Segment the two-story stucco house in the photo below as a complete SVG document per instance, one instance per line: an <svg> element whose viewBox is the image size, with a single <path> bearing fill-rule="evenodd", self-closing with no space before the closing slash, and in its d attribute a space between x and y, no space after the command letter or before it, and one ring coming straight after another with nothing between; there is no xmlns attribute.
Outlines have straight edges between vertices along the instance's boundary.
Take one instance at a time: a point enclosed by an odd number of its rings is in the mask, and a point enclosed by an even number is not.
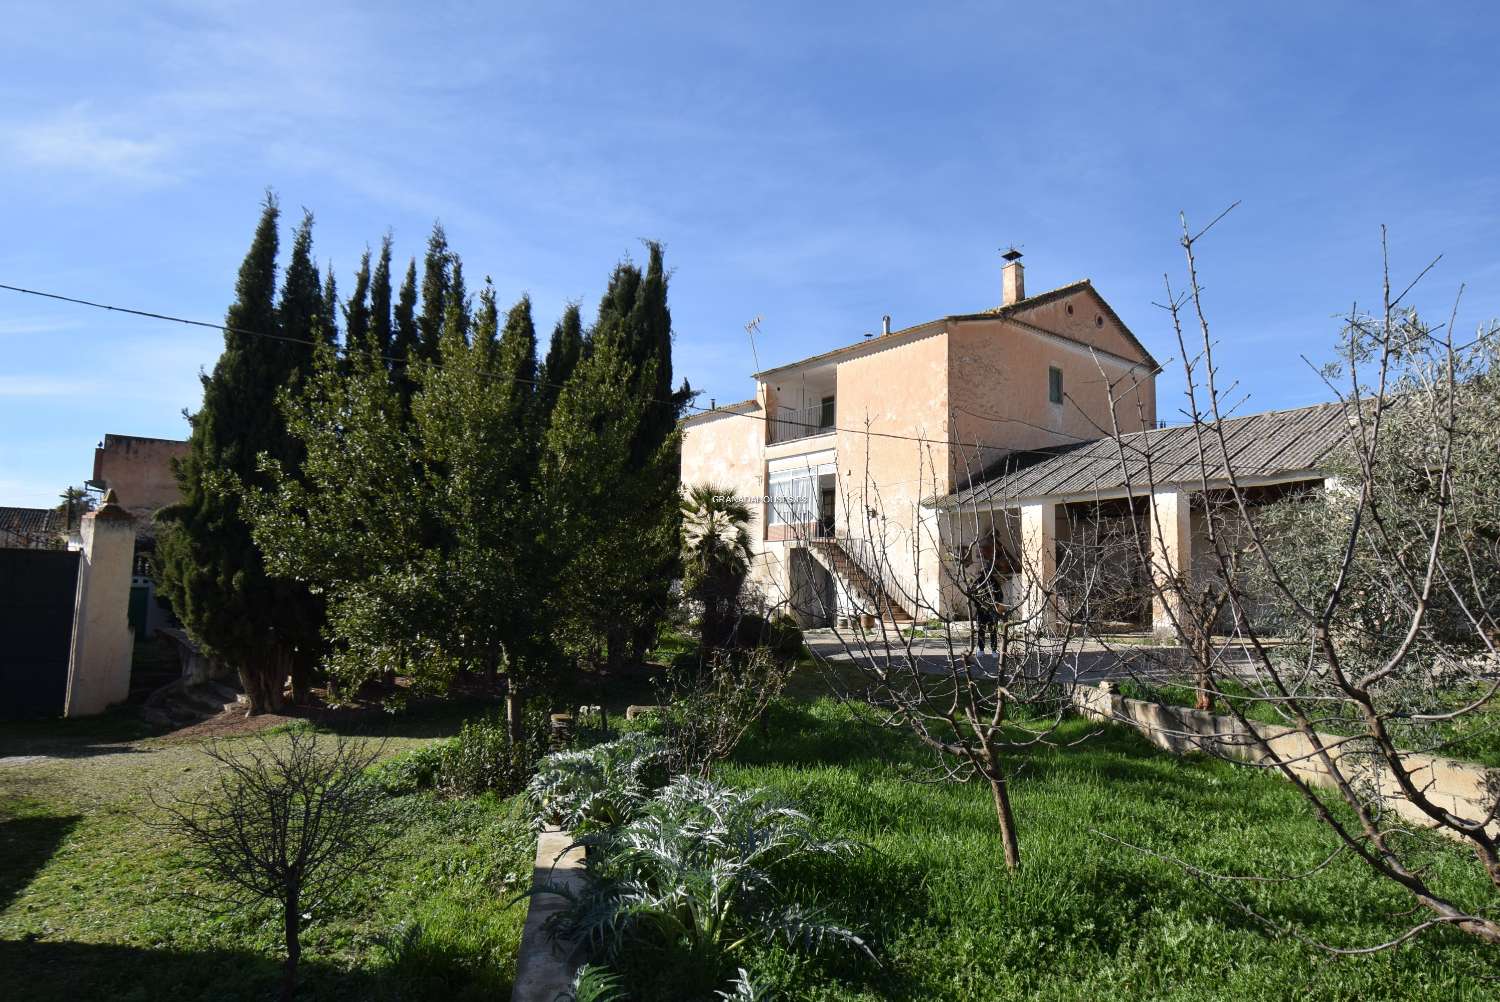
<svg viewBox="0 0 1500 1002"><path fill-rule="evenodd" d="M1087 279L1030 297L1025 292L1023 267L1013 251L1002 269L1001 303L993 309L947 316L897 330L887 329L841 348L757 373L754 398L691 417L684 422L682 480L730 488L754 502L756 556L751 581L773 605L812 589L837 601L831 578L859 574L879 546L884 579L894 584L883 598L896 619L952 614L959 601L944 584L941 513L930 502L974 486L980 473L1010 453L1071 444L1155 427L1155 360ZM804 619L819 603L793 602Z"/></svg>

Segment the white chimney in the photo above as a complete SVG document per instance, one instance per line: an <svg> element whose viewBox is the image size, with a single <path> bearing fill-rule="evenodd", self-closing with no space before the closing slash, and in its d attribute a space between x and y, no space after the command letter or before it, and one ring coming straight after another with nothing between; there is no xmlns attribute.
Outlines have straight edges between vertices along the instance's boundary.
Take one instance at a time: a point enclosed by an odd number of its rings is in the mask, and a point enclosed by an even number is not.
<svg viewBox="0 0 1500 1002"><path fill-rule="evenodd" d="M1013 248L1001 255L1006 262L1002 269L1002 306L1009 306L1025 298L1024 283L1024 268L1020 261L1022 253Z"/></svg>
<svg viewBox="0 0 1500 1002"><path fill-rule="evenodd" d="M882 335L888 335L891 333L891 319L890 315L884 315L882 319Z"/></svg>

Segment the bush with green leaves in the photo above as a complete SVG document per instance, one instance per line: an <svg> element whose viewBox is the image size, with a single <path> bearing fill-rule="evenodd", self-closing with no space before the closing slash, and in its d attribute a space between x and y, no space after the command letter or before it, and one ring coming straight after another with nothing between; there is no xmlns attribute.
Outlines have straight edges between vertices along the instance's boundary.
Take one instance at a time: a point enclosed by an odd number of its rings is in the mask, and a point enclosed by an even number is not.
<svg viewBox="0 0 1500 1002"><path fill-rule="evenodd" d="M854 851L853 843L820 839L809 816L758 791L743 790L679 775L625 825L583 837L587 881L582 892L555 885L543 889L567 898L568 906L549 921L549 932L584 944L594 958L629 972L631 982L650 981L646 997L700 997L724 983L734 960L750 943L779 943L791 949L813 953L830 948L849 949L874 959L865 941L853 931L828 920L818 909L793 900L778 876L786 866L817 857L837 857ZM739 984L727 998L752 998L756 995L741 970Z"/></svg>
<svg viewBox="0 0 1500 1002"><path fill-rule="evenodd" d="M444 752L448 741L424 745L413 750L393 757L375 767L371 772L371 779L384 794L392 797L408 795L437 786Z"/></svg>
<svg viewBox="0 0 1500 1002"><path fill-rule="evenodd" d="M534 713L527 716L524 740L519 744L513 743L506 720L498 713L465 722L456 737L441 746L436 785L442 792L452 795L476 795L487 791L507 796L525 788L535 763L540 759L546 746L546 715Z"/></svg>
<svg viewBox="0 0 1500 1002"><path fill-rule="evenodd" d="M556 825L576 835L602 831L624 824L642 808L653 792L665 779L665 749L660 739L638 731L586 749L553 753L542 760L526 791L539 823Z"/></svg>
<svg viewBox="0 0 1500 1002"><path fill-rule="evenodd" d="M670 673L667 685L658 697L665 710L653 716L651 726L662 736L668 751L668 768L672 774L692 774L706 779L715 763L729 758L749 728L763 718L771 701L781 692L795 667L794 663L777 657L764 646L743 652L716 651L706 665Z"/></svg>
<svg viewBox="0 0 1500 1002"><path fill-rule="evenodd" d="M740 617L735 630L735 645L741 649L764 648L780 658L788 660L797 660L803 654L803 634L795 619L785 613L780 613L769 619L748 611Z"/></svg>

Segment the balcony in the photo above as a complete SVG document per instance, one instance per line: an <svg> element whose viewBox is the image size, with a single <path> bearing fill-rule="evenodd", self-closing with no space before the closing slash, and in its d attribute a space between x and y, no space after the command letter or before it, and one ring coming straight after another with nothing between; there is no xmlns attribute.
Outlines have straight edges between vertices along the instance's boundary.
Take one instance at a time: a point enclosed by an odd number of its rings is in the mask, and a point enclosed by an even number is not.
<svg viewBox="0 0 1500 1002"><path fill-rule="evenodd" d="M770 443L774 444L812 437L834 431L836 414L835 399L830 395L819 403L803 408L779 407L770 425Z"/></svg>

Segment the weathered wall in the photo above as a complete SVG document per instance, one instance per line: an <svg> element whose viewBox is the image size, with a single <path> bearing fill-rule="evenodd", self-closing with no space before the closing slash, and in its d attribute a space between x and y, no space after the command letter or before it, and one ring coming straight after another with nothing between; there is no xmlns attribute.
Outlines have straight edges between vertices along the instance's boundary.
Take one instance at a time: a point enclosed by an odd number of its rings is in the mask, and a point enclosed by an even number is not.
<svg viewBox="0 0 1500 1002"><path fill-rule="evenodd" d="M950 491L949 358L948 333L942 332L839 363L837 384L839 503L837 526L841 535L882 541L899 591L895 596L918 618L937 610L939 590L938 545L934 516L919 505L923 499ZM911 595L919 593L921 609L912 608ZM877 512L873 522L865 516L868 508ZM866 431L906 437L883 437Z"/></svg>
<svg viewBox="0 0 1500 1002"><path fill-rule="evenodd" d="M753 518L749 531L755 553L748 582L749 587L773 601L786 592L787 585L782 554L766 552L765 458L767 427L762 409L757 407L745 413L703 416L687 422L683 428L681 482L685 487L705 483L733 490L748 502Z"/></svg>
<svg viewBox="0 0 1500 1002"><path fill-rule="evenodd" d="M1140 386L1130 374L1130 363L1090 354L1086 347L1045 336L1003 319L969 320L954 325L950 337L951 403L956 440L964 445L952 455L955 488L969 487L969 478L1010 451L1040 448L1101 438L1111 433L1109 382L1116 383L1115 417L1122 433L1155 426L1154 382L1142 367L1137 369ZM1053 366L1063 371L1064 402L1056 405L1049 400L1049 369Z"/></svg>
<svg viewBox="0 0 1500 1002"><path fill-rule="evenodd" d="M127 618L135 542L133 519L120 505L110 503L106 494L106 505L83 517L81 531L83 545L74 610L67 690L64 714L70 717L97 713L128 698L131 671L133 635Z"/></svg>
<svg viewBox="0 0 1500 1002"><path fill-rule="evenodd" d="M120 504L135 516L141 529L149 533L150 518L157 510L177 502L180 496L177 483L172 471L172 460L186 456L189 444L184 441L106 434L103 446L95 449L93 481L103 489L113 489Z"/></svg>
<svg viewBox="0 0 1500 1002"><path fill-rule="evenodd" d="M1138 730L1155 745L1178 755L1196 751L1258 763L1269 762L1255 735L1235 718L1198 710L1124 698L1103 687L1079 686L1073 692L1073 702L1087 717L1123 723ZM1460 817L1476 820L1494 815L1498 798L1493 784L1500 782L1500 770L1490 770L1478 765L1419 753L1406 753L1401 757L1416 787L1423 790L1434 803ZM1347 739L1321 733L1318 738L1349 777L1366 776L1388 807L1406 820L1430 827L1431 821L1402 795L1389 769L1373 769L1368 754L1340 762L1352 747ZM1330 788L1334 783L1317 758L1308 737L1292 728L1256 723L1255 732L1269 744L1276 757L1288 763L1294 772L1311 784ZM1500 837L1500 821L1493 822L1487 829Z"/></svg>

